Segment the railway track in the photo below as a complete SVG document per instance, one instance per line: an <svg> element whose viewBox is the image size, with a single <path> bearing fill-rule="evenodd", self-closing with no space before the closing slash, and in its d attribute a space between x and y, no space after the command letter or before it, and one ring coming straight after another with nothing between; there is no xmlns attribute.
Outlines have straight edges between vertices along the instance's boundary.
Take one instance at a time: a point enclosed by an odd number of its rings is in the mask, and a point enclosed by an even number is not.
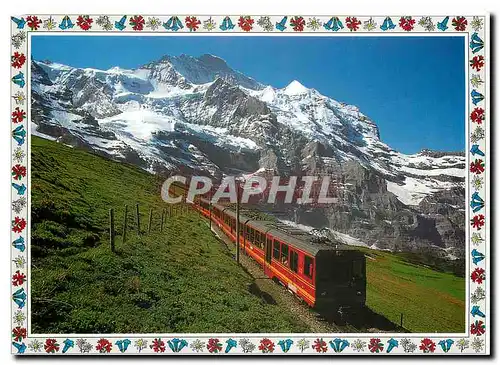
<svg viewBox="0 0 500 365"><path fill-rule="evenodd" d="M260 266L243 252L240 255L240 265L255 279L251 289L255 295L259 295L265 301L270 304L274 304L289 311L295 318L299 318L309 328L311 333L356 333L361 331L351 325L338 325L333 320L329 319L314 311L290 292L283 286L267 277ZM235 250L235 245L216 225L212 225L212 231L233 255Z"/></svg>

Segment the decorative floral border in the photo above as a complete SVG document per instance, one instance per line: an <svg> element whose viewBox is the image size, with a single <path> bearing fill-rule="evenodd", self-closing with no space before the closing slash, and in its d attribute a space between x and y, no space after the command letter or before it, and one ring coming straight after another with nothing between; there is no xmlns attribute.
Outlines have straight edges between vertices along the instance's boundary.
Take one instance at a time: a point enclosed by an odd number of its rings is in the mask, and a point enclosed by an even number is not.
<svg viewBox="0 0 500 365"><path fill-rule="evenodd" d="M97 354L118 353L211 354L325 354L408 354L412 353L457 354L489 354L488 314L490 314L487 277L489 245L486 198L489 181L487 173L487 143L489 123L488 106L488 48L485 41L488 18L484 16L373 16L197 16L83 15L32 15L11 17L11 88L12 202L11 246L12 352L16 354L69 354L82 353ZM312 33L316 34L355 33L425 33L446 34L461 33L468 39L469 103L468 141L469 179L470 187L465 190L469 193L470 209L467 216L470 222L467 247L470 251L468 266L469 288L467 327L467 335L444 338L438 334L424 338L406 336L389 337L382 334L370 338L367 334L333 334L327 338L295 336L291 338L274 337L264 338L254 336L227 338L203 335L186 338L159 338L135 336L108 335L101 338L84 338L58 335L48 338L32 336L27 331L27 309L28 291L27 273L28 251L28 178L27 173L29 137L27 133L28 89L28 32L72 33L76 32L143 33L274 33Z"/></svg>

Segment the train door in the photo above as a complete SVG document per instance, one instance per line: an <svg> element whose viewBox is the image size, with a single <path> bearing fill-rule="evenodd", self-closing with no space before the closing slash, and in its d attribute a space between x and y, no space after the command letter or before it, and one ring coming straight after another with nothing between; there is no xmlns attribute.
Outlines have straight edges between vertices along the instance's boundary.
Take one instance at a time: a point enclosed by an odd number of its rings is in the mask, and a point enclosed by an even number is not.
<svg viewBox="0 0 500 365"><path fill-rule="evenodd" d="M272 277L271 263L272 255L272 245L273 239L269 236L266 235L265 250L264 272L268 277Z"/></svg>

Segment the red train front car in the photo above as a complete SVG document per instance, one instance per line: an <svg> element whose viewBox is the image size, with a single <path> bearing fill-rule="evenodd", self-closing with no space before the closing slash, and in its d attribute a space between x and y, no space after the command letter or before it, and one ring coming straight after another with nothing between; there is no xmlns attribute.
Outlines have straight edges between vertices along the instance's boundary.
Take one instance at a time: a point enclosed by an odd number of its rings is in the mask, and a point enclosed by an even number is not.
<svg viewBox="0 0 500 365"><path fill-rule="evenodd" d="M364 254L349 246L340 244L336 245L314 242L313 236L302 231L294 230L284 230L271 221L253 220L240 214L240 244L241 250L251 257L262 267L265 274L270 278L278 281L310 306L315 308L325 313L335 313L350 310L356 311L364 307L366 299L366 263ZM231 208L216 204L210 205L207 199L201 198L196 201L195 208L212 221L234 242L236 242L236 214Z"/></svg>

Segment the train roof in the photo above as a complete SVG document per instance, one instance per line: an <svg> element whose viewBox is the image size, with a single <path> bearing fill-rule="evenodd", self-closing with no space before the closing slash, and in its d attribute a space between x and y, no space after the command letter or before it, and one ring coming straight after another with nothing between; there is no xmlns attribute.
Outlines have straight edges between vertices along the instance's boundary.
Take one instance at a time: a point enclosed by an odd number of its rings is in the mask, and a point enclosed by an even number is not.
<svg viewBox="0 0 500 365"><path fill-rule="evenodd" d="M328 251L343 250L347 250L352 249L348 246L340 243L336 244L328 244L314 241L314 236L304 231L302 234L296 234L295 231L291 234L286 232L279 228L273 228L268 231L268 233L282 241L284 241L314 256L316 256L319 251Z"/></svg>
<svg viewBox="0 0 500 365"><path fill-rule="evenodd" d="M222 212L223 210L227 208L228 207L218 204L213 204L211 205L213 209L214 208L215 208ZM207 201L208 203L208 200Z"/></svg>
<svg viewBox="0 0 500 365"><path fill-rule="evenodd" d="M235 219L237 218L236 214L237 213L230 209L229 208L230 207L226 207L227 209L224 210L224 214L225 213L231 217ZM245 223L251 219L251 218L244 215L240 213L240 223Z"/></svg>
<svg viewBox="0 0 500 365"><path fill-rule="evenodd" d="M315 236L305 231L271 221L251 220L246 223L246 225L277 238L282 241L284 241L314 256L320 251L350 250L354 249L347 245L337 242L330 244L318 242L314 241Z"/></svg>
<svg viewBox="0 0 500 365"><path fill-rule="evenodd" d="M264 233L268 233L282 241L286 242L313 256L316 256L318 252L322 251L355 250L355 248L337 241L330 244L315 241L315 236L305 231L277 222L262 220L256 220L244 215L240 213L240 222L245 224ZM213 204L211 205L233 218L236 219L236 214L231 207L218 204Z"/></svg>
<svg viewBox="0 0 500 365"><path fill-rule="evenodd" d="M247 225L263 233L267 233L273 226L272 222L269 221L257 220L254 219L247 222Z"/></svg>

